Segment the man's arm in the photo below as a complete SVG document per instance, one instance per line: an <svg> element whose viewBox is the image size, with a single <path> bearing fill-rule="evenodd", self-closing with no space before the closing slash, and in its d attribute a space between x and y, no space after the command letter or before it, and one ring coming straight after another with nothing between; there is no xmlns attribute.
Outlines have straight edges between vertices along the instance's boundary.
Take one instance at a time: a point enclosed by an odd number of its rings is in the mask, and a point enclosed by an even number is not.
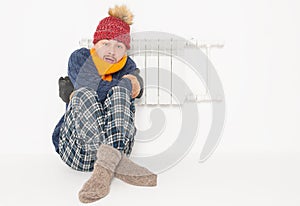
<svg viewBox="0 0 300 206"><path fill-rule="evenodd" d="M137 79L137 82L138 80L140 86L140 90L138 96L135 98L141 98L143 94L144 88L144 83L143 79L140 75L140 71L137 67L133 74Z"/></svg>
<svg viewBox="0 0 300 206"><path fill-rule="evenodd" d="M121 78L126 78L130 80L132 89L131 92L132 98L136 98L139 95L141 87L140 89L140 85L137 79L137 77L131 74L127 74L129 75L125 75Z"/></svg>
<svg viewBox="0 0 300 206"><path fill-rule="evenodd" d="M123 80L127 79L130 80L131 86L131 90L132 98L140 98L142 96L143 92L143 80L141 76L139 75L140 71L137 67L136 70L133 72L129 74L123 76L120 82L125 84L125 81ZM128 82L127 80L126 82Z"/></svg>

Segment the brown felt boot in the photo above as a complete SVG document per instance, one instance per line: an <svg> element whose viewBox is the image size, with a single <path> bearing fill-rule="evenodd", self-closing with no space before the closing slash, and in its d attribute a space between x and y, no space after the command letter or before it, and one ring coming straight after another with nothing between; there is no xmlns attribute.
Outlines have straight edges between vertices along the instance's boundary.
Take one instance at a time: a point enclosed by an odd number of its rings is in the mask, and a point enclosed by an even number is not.
<svg viewBox="0 0 300 206"><path fill-rule="evenodd" d="M114 175L115 169L120 161L121 157L121 153L113 147L106 145L102 144L99 148L97 154L97 159L95 163L94 168L92 175L89 180L85 183L79 193L79 198L82 203L90 203L98 200L104 197L109 193L111 181Z"/></svg>
<svg viewBox="0 0 300 206"><path fill-rule="evenodd" d="M138 165L132 161L123 154L122 153L122 158L117 167L115 171L115 177L120 179L125 182L132 185L141 186L156 186L157 184L157 175L153 173L147 169L143 167Z"/></svg>

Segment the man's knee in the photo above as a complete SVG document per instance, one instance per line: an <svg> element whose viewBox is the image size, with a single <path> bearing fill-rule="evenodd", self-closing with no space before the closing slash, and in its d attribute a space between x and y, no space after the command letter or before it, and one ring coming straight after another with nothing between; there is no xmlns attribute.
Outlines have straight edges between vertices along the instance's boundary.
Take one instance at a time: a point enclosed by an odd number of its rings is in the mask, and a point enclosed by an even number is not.
<svg viewBox="0 0 300 206"><path fill-rule="evenodd" d="M73 97L78 97L80 98L84 96L95 96L96 94L96 93L93 89L86 87L82 87L74 91L72 98Z"/></svg>
<svg viewBox="0 0 300 206"><path fill-rule="evenodd" d="M131 93L127 88L120 86L115 86L113 87L109 90L108 95L109 97L120 98L124 98L129 100L130 102L131 97Z"/></svg>
<svg viewBox="0 0 300 206"><path fill-rule="evenodd" d="M87 100L89 101L93 101L93 102L97 100L97 94L93 89L85 87L83 87L74 91L70 101L70 104L74 106L75 105L80 103L81 102L86 102Z"/></svg>

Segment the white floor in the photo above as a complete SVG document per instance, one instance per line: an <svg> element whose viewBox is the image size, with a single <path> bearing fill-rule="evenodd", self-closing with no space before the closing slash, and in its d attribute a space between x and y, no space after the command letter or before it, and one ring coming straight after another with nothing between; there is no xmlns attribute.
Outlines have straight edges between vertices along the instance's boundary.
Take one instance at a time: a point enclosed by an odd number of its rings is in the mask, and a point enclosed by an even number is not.
<svg viewBox="0 0 300 206"><path fill-rule="evenodd" d="M189 154L178 164L169 170L159 175L158 180L158 186L153 188L142 188L128 185L116 179L112 182L110 194L103 199L90 205L128 205L132 206L137 205L172 205L233 206L278 206L276 205L300 206L300 154L282 154L278 153L268 154L227 154L215 152L213 156L204 163L198 163L198 154ZM77 198L77 193L83 184L89 177L91 173L82 173L71 170L61 162L56 154L50 155L1 155L0 196L0 206L21 205L57 205L67 206L83 205Z"/></svg>

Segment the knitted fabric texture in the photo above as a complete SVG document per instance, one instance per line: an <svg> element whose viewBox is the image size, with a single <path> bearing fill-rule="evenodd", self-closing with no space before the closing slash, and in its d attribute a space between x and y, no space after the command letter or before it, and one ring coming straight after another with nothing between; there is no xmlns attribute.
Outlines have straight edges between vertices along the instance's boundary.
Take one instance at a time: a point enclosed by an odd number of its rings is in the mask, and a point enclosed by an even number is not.
<svg viewBox="0 0 300 206"><path fill-rule="evenodd" d="M114 172L118 164L121 159L121 152L111 146L103 144L101 144L97 153L97 159L96 163L109 170L110 171Z"/></svg>
<svg viewBox="0 0 300 206"><path fill-rule="evenodd" d="M99 148L97 154L97 160L95 164L92 176L89 179L83 186L78 195L81 202L86 203L90 203L98 200L104 197L109 193L111 181L113 177L115 169L119 162L121 158L121 153L117 150L110 146L102 144Z"/></svg>
<svg viewBox="0 0 300 206"><path fill-rule="evenodd" d="M95 44L100 40L106 39L111 40L116 40L121 42L124 43L128 50L129 48L130 50L130 26L125 22L119 18L112 16L110 16L105 18L100 21L94 34L93 44L94 43Z"/></svg>
<svg viewBox="0 0 300 206"><path fill-rule="evenodd" d="M132 161L123 154L122 153L122 157L115 171L115 177L129 184L137 186L156 186L157 184L157 175L148 170L148 169L137 164Z"/></svg>

